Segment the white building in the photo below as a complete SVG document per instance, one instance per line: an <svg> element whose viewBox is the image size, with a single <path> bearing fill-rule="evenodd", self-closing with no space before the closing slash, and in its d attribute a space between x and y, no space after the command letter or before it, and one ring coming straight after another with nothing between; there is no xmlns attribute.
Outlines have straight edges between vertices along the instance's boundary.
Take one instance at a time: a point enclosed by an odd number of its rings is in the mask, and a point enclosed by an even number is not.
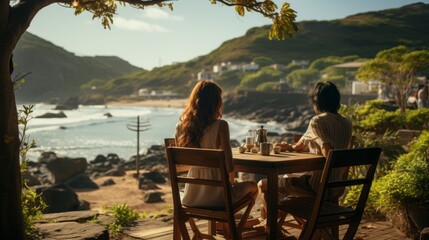
<svg viewBox="0 0 429 240"><path fill-rule="evenodd" d="M207 71L203 69L201 71L197 73L197 80L212 80L217 79L215 78L219 75L218 74L210 71Z"/></svg>
<svg viewBox="0 0 429 240"><path fill-rule="evenodd" d="M248 63L244 63L234 64L230 62L221 62L223 63L213 65L213 72L217 74L219 76L226 72L233 71L242 71L244 72L255 71L259 70L259 65L253 62Z"/></svg>
<svg viewBox="0 0 429 240"><path fill-rule="evenodd" d="M352 82L352 93L353 95L366 94L371 93L378 92L378 91L380 87L380 82L376 80L371 80L367 82L355 81Z"/></svg>

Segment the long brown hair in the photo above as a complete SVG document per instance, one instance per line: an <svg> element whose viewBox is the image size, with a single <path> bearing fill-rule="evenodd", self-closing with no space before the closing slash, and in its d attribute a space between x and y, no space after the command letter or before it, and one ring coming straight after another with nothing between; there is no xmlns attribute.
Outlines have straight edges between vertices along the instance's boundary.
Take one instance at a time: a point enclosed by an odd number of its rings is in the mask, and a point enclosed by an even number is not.
<svg viewBox="0 0 429 240"><path fill-rule="evenodd" d="M181 127L182 131L180 136L178 136L178 146L189 147L200 147L200 140L203 135L205 130L215 121L222 117L221 108L222 110L222 89L215 83L211 81L201 80L194 87L189 97L189 103L180 117Z"/></svg>

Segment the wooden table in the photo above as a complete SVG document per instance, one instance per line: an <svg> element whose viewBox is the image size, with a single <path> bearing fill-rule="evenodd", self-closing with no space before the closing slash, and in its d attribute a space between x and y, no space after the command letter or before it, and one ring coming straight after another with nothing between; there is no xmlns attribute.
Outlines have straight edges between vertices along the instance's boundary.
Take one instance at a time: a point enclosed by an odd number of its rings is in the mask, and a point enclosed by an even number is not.
<svg viewBox="0 0 429 240"><path fill-rule="evenodd" d="M240 154L236 147L233 151L233 156L235 163L235 172L243 172L267 175L267 192L266 196L267 204L267 227L268 239L277 239L277 222L278 200L278 178L279 174L294 173L314 170L323 169L325 161L324 156L307 153L285 152L278 154L271 153L271 156L263 156L259 153L253 153L247 152Z"/></svg>

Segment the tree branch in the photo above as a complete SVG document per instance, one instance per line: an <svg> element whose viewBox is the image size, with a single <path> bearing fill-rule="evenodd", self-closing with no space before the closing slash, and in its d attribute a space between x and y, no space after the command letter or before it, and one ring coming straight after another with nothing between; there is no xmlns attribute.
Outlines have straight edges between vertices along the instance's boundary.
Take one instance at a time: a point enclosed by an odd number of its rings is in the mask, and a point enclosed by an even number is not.
<svg viewBox="0 0 429 240"><path fill-rule="evenodd" d="M236 3L232 3L225 0L216 0L219 2L223 3L224 5L231 6L241 6L252 9L252 10L261 14L266 17L268 17L270 18L275 16L276 14L277 13L269 14L268 14L261 9L261 6L264 4L261 2L256 2L253 4Z"/></svg>
<svg viewBox="0 0 429 240"><path fill-rule="evenodd" d="M10 8L10 16L8 26L8 34L10 42L13 48L14 48L23 33L26 31L35 15L43 8L57 1L53 0L25 0L19 2L19 3ZM5 0L0 0L1 1Z"/></svg>

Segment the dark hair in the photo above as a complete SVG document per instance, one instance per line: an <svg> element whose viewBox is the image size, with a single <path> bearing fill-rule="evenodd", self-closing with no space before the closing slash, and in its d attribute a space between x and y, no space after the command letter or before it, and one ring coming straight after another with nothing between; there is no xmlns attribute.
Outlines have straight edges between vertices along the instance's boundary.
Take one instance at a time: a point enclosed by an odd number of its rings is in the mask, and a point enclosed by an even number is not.
<svg viewBox="0 0 429 240"><path fill-rule="evenodd" d="M186 147L200 147L200 140L208 126L210 126L213 122L222 117L222 97L221 99L222 89L217 84L211 81L201 80L196 84L189 97L189 103L180 117L182 133L178 138L178 145Z"/></svg>
<svg viewBox="0 0 429 240"><path fill-rule="evenodd" d="M340 107L340 103L341 97L339 92L337 88L333 83L329 81L323 82L317 82L310 90L308 94L308 99L311 105L315 105L320 112L324 112L337 113Z"/></svg>

